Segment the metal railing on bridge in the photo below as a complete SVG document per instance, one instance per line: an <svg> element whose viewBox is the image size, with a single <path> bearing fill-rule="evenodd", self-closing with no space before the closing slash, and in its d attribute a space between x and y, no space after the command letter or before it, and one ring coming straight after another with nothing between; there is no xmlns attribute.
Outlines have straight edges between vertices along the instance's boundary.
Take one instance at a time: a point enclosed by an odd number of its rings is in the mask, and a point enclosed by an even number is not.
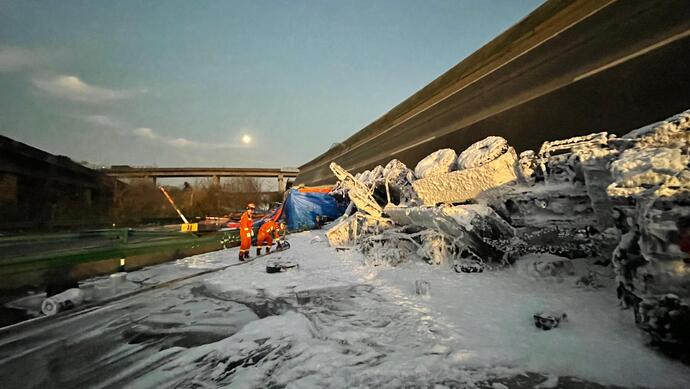
<svg viewBox="0 0 690 389"><path fill-rule="evenodd" d="M296 178L299 173L299 169L281 168L235 168L213 167L167 167L163 168L153 167L147 167L143 168L126 166L119 166L115 165L107 169L101 169L100 171L110 176L118 178L144 178L151 179L155 182L157 178L209 177L219 183L220 177L243 177L266 178L277 178L280 192L285 190L285 180L291 178Z"/></svg>

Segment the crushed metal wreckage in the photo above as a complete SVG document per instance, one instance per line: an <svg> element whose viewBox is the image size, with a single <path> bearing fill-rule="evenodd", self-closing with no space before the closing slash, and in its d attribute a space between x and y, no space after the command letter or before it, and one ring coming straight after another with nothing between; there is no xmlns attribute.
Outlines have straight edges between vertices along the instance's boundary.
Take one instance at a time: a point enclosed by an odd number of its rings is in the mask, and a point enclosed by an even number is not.
<svg viewBox="0 0 690 389"><path fill-rule="evenodd" d="M411 260L422 260L468 274L514 263L521 256L531 253L548 253L567 258L598 257L597 264L612 268L622 306L630 308L638 325L662 346L685 347L690 344L690 156L690 110L666 120L637 129L619 138L605 132L544 143L537 153L529 149L518 155L505 139L493 136L477 142L458 155L451 149L441 149L422 159L413 170L397 160L353 176L334 162L329 167L340 181L334 190L352 200L348 211L332 225L327 234L330 244L338 248L348 247L362 251L369 265L394 265ZM582 283L588 285L595 282L586 278Z"/></svg>

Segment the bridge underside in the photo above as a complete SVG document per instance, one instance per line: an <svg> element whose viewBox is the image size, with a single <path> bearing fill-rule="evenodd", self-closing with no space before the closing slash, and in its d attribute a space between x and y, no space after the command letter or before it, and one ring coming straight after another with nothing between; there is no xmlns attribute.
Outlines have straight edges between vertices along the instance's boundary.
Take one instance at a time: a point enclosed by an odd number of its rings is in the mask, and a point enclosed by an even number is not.
<svg viewBox="0 0 690 389"><path fill-rule="evenodd" d="M183 178L204 177L213 179L215 183L220 184L220 178L240 178L244 177L253 178L276 178L278 181L278 190L282 192L285 190L288 179L297 177L298 171L294 169L262 168L223 168L219 167L211 168L173 167L165 168L134 168L127 166L114 166L109 169L103 169L102 172L110 176L122 179L135 179L139 178L152 179L155 185L158 178Z"/></svg>
<svg viewBox="0 0 690 389"><path fill-rule="evenodd" d="M102 222L103 217L107 214L118 184L114 179L76 163L66 157L54 155L0 135L0 216L0 230L34 229L85 225Z"/></svg>
<svg viewBox="0 0 690 389"><path fill-rule="evenodd" d="M620 134L690 108L690 73L687 66L690 61L690 3L686 1L654 1L638 2L616 1L552 1L543 5L526 18L373 123L344 142L301 167L296 183L322 184L336 181L327 165L333 160L352 172L362 171L396 158L412 167L422 158L441 147L461 151L476 141L491 135L503 136L519 151L538 148L545 140L560 139L600 131Z"/></svg>

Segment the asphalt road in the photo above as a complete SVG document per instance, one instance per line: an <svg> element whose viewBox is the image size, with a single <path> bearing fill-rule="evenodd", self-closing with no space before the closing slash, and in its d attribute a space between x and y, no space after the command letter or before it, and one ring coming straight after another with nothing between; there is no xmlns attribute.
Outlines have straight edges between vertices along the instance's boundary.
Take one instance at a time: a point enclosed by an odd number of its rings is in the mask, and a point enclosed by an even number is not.
<svg viewBox="0 0 690 389"><path fill-rule="evenodd" d="M346 333L389 331L390 314L405 312L399 305L380 296L372 285L343 286L310 290L306 300L300 302L292 296L269 298L241 291L215 293L204 287L199 278L144 292L127 298L61 317L42 321L0 334L0 382L6 388L40 388L211 387L207 383L194 380L197 375L213 382L211 371L224 362L202 357L192 366L166 370L167 376L161 376L159 369L174 360L195 354L194 348L232 336L252 321L290 311L296 311L323 327L323 332L336 334L332 341L343 342L338 336L347 327ZM513 388L532 388L550 378L537 372L508 377L489 378L476 384L481 388L495 388L498 383ZM573 377L550 377L557 388L574 389L599 389L605 386ZM432 380L445 379L449 386L462 387L463 376L452 377L427 377L429 385L410 385L410 387L426 387L434 384ZM403 329L408 325L418 334L418 324L405 315L397 317ZM346 365L352 351L340 351L344 354L328 354L329 358L339 357ZM366 301L376 301L376 308L361 306ZM258 363L264 355L249 354ZM413 345L422 340L406 335ZM419 348L411 347L406 352L420 352ZM368 310L374 310L381 314L372 317ZM235 376L229 373L226 379L232 382ZM336 388L343 383L336 379L333 383ZM363 361L361 369L368 369Z"/></svg>

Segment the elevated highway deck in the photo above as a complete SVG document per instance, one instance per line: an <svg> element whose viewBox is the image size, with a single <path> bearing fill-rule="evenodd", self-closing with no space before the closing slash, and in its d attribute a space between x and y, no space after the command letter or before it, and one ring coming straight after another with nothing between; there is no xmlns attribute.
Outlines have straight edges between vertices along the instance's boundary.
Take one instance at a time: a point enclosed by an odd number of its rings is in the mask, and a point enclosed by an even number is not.
<svg viewBox="0 0 690 389"><path fill-rule="evenodd" d="M686 70L690 59L690 2L680 0L662 1L548 1L520 22L362 130L301 167L296 183L323 184L336 181L328 167L333 160L352 172L362 171L396 158L411 166L430 153L442 147L461 151L474 142L490 135L504 136L518 151L538 148L542 142L600 131L620 134L690 108L690 73Z"/></svg>
<svg viewBox="0 0 690 389"><path fill-rule="evenodd" d="M100 171L109 176L119 178L149 178L155 181L157 178L206 177L211 177L217 181L222 177L243 177L266 178L277 178L279 191L284 191L285 187L286 179L297 177L299 171L295 169L281 168L237 168L215 167L190 167L140 168L125 166L114 166L108 169L103 169Z"/></svg>

